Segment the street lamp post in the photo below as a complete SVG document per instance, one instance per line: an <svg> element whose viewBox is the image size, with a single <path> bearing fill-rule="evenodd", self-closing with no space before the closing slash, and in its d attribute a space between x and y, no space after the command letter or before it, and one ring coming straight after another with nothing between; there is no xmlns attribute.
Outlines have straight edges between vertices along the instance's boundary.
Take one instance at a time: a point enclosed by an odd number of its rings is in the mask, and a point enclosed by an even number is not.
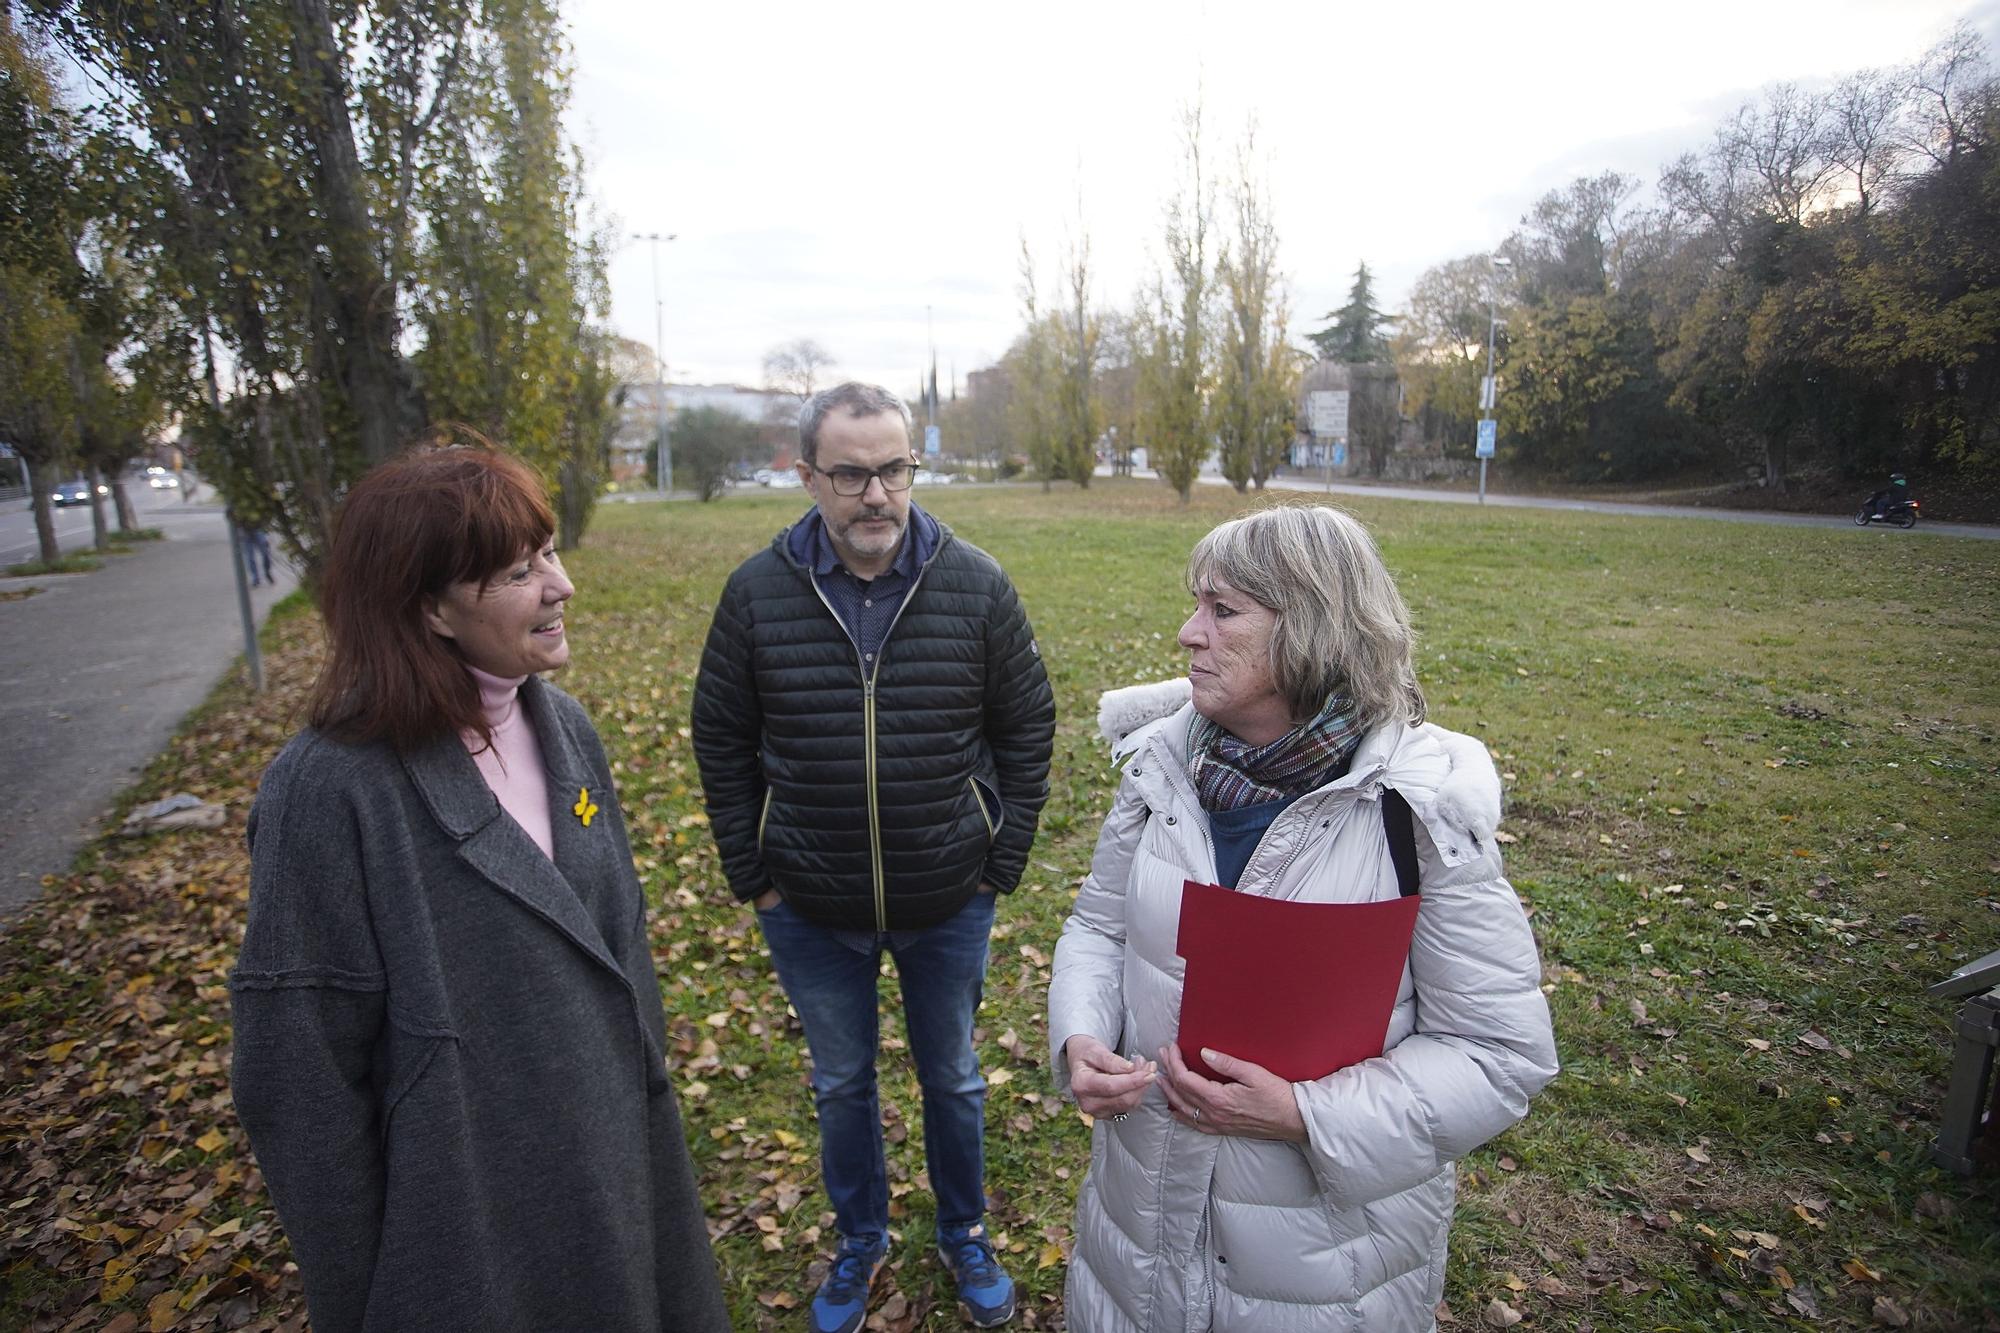
<svg viewBox="0 0 2000 1333"><path fill-rule="evenodd" d="M1482 435L1487 429L1497 405L1497 383L1495 379L1495 346L1497 325L1502 322L1497 320L1495 306L1494 275L1489 273L1488 291L1489 321L1486 374L1481 393ZM1484 505L1488 460L1482 451L1479 460L1479 504ZM1492 270L1511 267L1511 259L1493 254L1489 259Z"/></svg>
<svg viewBox="0 0 2000 1333"><path fill-rule="evenodd" d="M656 485L664 499L670 493L672 482L672 462L666 427L666 407L664 375L663 303L659 283L659 243L673 241L677 234L633 233L633 239L650 241L652 256L653 290L656 316L656 393L655 398L656 420L655 455Z"/></svg>

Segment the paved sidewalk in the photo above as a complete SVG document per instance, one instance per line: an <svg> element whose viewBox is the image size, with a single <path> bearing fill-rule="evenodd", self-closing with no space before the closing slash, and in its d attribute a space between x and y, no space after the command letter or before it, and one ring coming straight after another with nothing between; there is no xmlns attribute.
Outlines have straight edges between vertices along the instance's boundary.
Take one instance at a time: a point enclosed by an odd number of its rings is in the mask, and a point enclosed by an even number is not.
<svg viewBox="0 0 2000 1333"><path fill-rule="evenodd" d="M38 588L33 596L0 602L0 735L5 737L5 762L0 764L0 927L40 891L41 876L65 870L117 796L162 749L186 713L203 700L241 654L243 638L227 532L220 506L192 505L140 515L164 531L165 540L144 543L89 574L0 580L0 591ZM290 570L279 568L277 585L251 590L257 618L295 585Z"/></svg>

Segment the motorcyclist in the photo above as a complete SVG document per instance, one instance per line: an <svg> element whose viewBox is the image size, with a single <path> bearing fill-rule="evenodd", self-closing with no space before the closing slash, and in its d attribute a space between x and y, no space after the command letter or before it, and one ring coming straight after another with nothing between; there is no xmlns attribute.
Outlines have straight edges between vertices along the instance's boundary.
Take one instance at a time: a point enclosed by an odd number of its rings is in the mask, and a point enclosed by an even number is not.
<svg viewBox="0 0 2000 1333"><path fill-rule="evenodd" d="M1886 518L1892 509L1908 502L1909 492L1905 475L1899 472L1891 474L1889 486L1874 493L1866 503L1871 517L1878 519Z"/></svg>

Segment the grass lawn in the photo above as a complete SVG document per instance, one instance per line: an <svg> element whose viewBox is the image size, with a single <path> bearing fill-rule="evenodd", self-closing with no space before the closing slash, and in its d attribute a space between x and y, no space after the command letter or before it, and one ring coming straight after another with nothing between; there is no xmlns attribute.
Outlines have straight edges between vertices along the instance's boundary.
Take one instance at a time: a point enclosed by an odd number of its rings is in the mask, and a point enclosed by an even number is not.
<svg viewBox="0 0 2000 1333"><path fill-rule="evenodd" d="M1486 739L1506 776L1509 871L1537 926L1565 1070L1523 1124L1465 1162L1447 1297L1452 1324L1573 1329L2000 1328L2000 1182L1965 1183L1927 1165L1947 1064L1950 1007L1921 989L2000 939L2000 547L1915 532L1812 530L1355 499L1410 601L1421 636L1419 671L1437 721ZM272 693L259 701L226 684L133 790L133 801L183 789L233 804L230 829L97 845L0 944L9 983L0 1010L0 1327L271 1327L300 1309L296 1281L227 1100L225 974L239 931L246 872L240 820L256 774L288 733L316 652L311 616L290 615L269 630ZM590 709L612 755L654 919L682 1094L738 1326L795 1328L830 1239L800 1039L748 913L728 898L704 824L686 720L702 639L722 578L803 506L791 493L697 505L603 507L570 569L578 586L565 686ZM1206 490L1185 510L1152 484L1099 482L1089 491L935 489L921 501L1008 566L1035 621L1060 708L1052 796L1026 882L1001 908L980 1034L989 1077L989 1219L1025 1292L1023 1326L1056 1328L1072 1201L1087 1155L1086 1126L1048 1088L1042 1009L1054 941L1115 783L1092 723L1099 690L1179 673L1183 559L1194 539L1244 501ZM871 1327L955 1328L949 1285L931 1255L917 1087L894 1023L883 1068L897 1241Z"/></svg>

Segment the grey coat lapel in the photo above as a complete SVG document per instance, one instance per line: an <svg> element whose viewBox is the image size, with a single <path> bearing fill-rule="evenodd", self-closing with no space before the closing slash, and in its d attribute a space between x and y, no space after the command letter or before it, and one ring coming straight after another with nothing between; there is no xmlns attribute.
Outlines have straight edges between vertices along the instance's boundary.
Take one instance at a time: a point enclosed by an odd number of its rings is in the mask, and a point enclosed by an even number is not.
<svg viewBox="0 0 2000 1333"><path fill-rule="evenodd" d="M480 877L553 927L599 964L624 979L597 926L557 864L578 865L580 821L569 809L583 780L574 776L578 764L574 746L542 708L531 712L543 748L552 805L556 863L552 863L513 820L502 817L502 808L457 737L446 737L402 758L408 775L438 825L458 843L458 856Z"/></svg>

